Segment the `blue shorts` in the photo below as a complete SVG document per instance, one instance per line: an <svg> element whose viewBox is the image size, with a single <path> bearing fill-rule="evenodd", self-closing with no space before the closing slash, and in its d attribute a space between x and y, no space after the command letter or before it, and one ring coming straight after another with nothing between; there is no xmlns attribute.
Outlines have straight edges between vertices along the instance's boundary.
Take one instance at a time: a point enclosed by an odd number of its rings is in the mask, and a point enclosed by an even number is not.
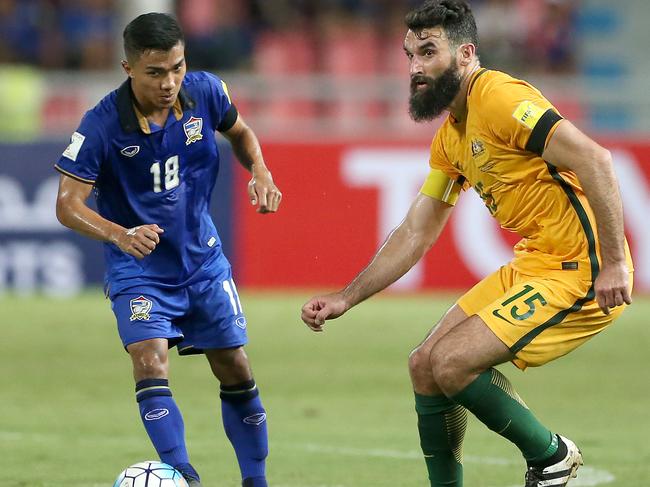
<svg viewBox="0 0 650 487"><path fill-rule="evenodd" d="M207 349L235 348L247 344L246 321L232 276L230 266L220 272L218 276L211 280L206 280L178 289L167 289L151 286L144 286L131 289L112 298L112 308L117 320L119 334L125 348L132 343L154 338L168 338L170 347L177 346L180 355L201 353Z"/></svg>

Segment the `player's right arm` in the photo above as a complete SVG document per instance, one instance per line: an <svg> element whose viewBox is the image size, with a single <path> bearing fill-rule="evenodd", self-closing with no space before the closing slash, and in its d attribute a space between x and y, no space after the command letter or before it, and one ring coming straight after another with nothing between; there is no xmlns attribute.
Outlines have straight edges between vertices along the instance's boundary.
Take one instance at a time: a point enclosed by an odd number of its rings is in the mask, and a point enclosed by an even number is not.
<svg viewBox="0 0 650 487"><path fill-rule="evenodd" d="M159 235L164 231L157 225L144 225L128 229L106 219L87 206L86 202L92 190L92 185L75 179L61 173L56 206L56 214L59 221L65 226L85 236L98 240L115 244L123 251L140 259L150 254L159 242Z"/></svg>
<svg viewBox="0 0 650 487"><path fill-rule="evenodd" d="M325 320L337 318L357 304L392 284L414 266L436 241L449 218L453 205L420 192L413 202L405 218L391 233L370 262L343 290L329 295L314 297L302 307L302 320L314 331L322 331Z"/></svg>

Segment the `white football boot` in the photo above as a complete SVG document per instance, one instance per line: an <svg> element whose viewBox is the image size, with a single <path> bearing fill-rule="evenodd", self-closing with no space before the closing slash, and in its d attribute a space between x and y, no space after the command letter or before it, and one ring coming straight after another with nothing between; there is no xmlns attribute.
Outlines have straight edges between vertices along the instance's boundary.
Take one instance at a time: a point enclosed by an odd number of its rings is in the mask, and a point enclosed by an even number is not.
<svg viewBox="0 0 650 487"><path fill-rule="evenodd" d="M529 467L525 476L525 487L563 487L567 485L571 479L577 477L577 470L583 463L582 455L580 450L574 442L562 436L558 435L559 439L567 446L567 455L560 461L542 469L534 467Z"/></svg>

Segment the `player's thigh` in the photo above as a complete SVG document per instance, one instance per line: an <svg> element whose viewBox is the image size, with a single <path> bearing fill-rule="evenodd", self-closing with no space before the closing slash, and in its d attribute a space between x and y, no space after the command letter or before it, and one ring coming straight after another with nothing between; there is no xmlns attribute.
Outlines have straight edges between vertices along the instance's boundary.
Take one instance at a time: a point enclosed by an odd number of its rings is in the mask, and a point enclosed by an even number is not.
<svg viewBox="0 0 650 487"><path fill-rule="evenodd" d="M455 394L473 380L473 374L478 374L493 366L509 361L514 357L507 346L501 341L478 315L474 314L456 326L439 340L433 348L431 355L431 361L432 369L436 383L441 387L446 394Z"/></svg>
<svg viewBox="0 0 650 487"><path fill-rule="evenodd" d="M503 283L507 277L503 275L510 272L509 268L503 267L478 283L452 306L437 324L430 331L425 338L411 354L412 358L417 355L425 357L427 361L433 348L441 338L448 334L454 328L483 307L487 305L499 296L501 296L505 290Z"/></svg>
<svg viewBox="0 0 650 487"><path fill-rule="evenodd" d="M515 356L513 363L518 367L539 366L567 354L604 329L622 312L623 307L616 308L610 315L605 315L593 300L592 280L575 276L568 272L536 277L519 275L511 287L502 295L476 313Z"/></svg>
<svg viewBox="0 0 650 487"><path fill-rule="evenodd" d="M129 345L139 342L152 339L166 339L172 345L182 339L182 331L175 326L174 322L185 313L187 306L187 301L183 292L179 291L171 291L150 287L140 287L117 295L112 298L111 306L117 321L118 331L125 350Z"/></svg>
<svg viewBox="0 0 650 487"><path fill-rule="evenodd" d="M427 334L425 338L411 353L411 359L413 360L417 354L421 356L428 362L428 358L434 345L445 335L456 326L467 318L466 313L455 303L445 314L440 320Z"/></svg>

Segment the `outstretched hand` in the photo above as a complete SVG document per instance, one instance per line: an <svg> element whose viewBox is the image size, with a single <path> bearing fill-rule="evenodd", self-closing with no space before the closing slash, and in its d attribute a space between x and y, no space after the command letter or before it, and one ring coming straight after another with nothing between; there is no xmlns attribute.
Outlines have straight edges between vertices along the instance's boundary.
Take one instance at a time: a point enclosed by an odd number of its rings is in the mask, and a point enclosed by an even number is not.
<svg viewBox="0 0 650 487"><path fill-rule="evenodd" d="M309 300L302 308L302 312L301 317L304 323L312 330L316 332L320 332L324 331L323 327L326 320L331 320L339 317L345 313L350 307L341 293L334 293L323 296L317 296Z"/></svg>
<svg viewBox="0 0 650 487"><path fill-rule="evenodd" d="M610 315L610 309L624 304L631 304L632 300L630 295L629 284L629 273L626 264L616 265L611 264L607 265L603 265L597 278L594 284L595 296L597 302L601 309L606 315Z"/></svg>

